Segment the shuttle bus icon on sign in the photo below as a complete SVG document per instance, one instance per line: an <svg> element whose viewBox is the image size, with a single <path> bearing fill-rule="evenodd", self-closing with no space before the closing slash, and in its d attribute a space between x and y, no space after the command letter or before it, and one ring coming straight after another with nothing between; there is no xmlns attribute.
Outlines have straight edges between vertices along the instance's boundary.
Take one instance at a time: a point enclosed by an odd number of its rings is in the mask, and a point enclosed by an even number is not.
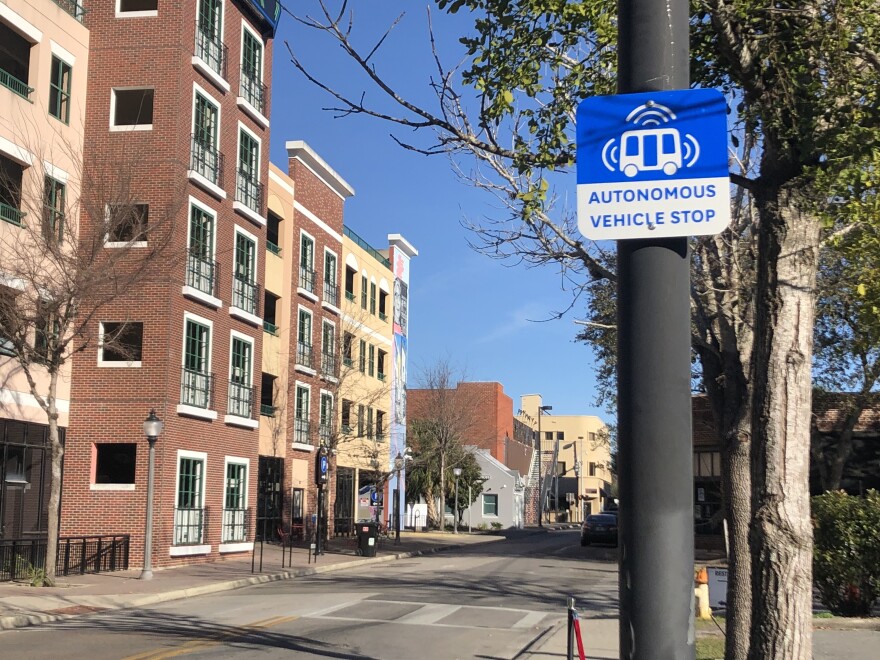
<svg viewBox="0 0 880 660"><path fill-rule="evenodd" d="M582 102L577 110L578 219L581 232L593 240L649 237L702 235L718 233L729 224L729 209L726 131L726 104L722 95L714 90L680 90L591 98Z"/></svg>

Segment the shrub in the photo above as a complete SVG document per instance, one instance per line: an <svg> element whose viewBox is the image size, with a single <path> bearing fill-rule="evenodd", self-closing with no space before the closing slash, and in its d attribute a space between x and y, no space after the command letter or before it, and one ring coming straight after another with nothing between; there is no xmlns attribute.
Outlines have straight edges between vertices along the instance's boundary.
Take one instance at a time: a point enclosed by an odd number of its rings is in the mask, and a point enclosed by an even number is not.
<svg viewBox="0 0 880 660"><path fill-rule="evenodd" d="M832 613L843 616L868 616L880 592L880 493L871 489L865 497L851 496L842 491L828 492L812 499L812 511L814 530L814 580L822 602Z"/></svg>
<svg viewBox="0 0 880 660"><path fill-rule="evenodd" d="M491 526L493 530L498 530L502 529L502 523L498 522L493 522L492 521Z"/></svg>

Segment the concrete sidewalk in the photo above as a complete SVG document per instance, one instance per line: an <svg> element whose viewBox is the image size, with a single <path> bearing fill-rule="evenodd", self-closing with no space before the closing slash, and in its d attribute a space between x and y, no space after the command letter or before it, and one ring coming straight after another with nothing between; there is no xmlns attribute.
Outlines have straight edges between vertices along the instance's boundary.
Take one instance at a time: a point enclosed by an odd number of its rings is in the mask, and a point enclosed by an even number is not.
<svg viewBox="0 0 880 660"><path fill-rule="evenodd" d="M18 582L0 582L0 630L29 626L102 611L142 607L164 602L236 589L251 585L373 564L472 545L506 540L503 536L479 534L460 534L425 532L401 532L400 544L381 538L376 557L365 558L355 555L355 539L332 539L326 553L309 562L309 549L296 547L287 552L282 566L282 549L276 545L264 544L262 550L262 570L260 570L260 545L256 544L253 574L251 557L164 569L154 569L154 578L149 581L139 580L140 567L109 573L60 577L55 588L37 588Z"/></svg>

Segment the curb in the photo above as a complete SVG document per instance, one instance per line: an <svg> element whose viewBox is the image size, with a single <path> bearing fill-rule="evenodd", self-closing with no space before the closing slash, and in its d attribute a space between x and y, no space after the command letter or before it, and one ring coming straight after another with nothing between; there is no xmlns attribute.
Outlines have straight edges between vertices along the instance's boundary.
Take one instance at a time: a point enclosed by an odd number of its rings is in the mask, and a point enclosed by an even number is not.
<svg viewBox="0 0 880 660"><path fill-rule="evenodd" d="M81 613L71 614L49 614L12 615L0 617L0 631L26 627L109 611L115 611L147 606L238 589L255 585L281 581L352 568L460 549L482 543L441 546L420 550L388 554L383 556L353 560L349 562L310 567L219 582L181 589L127 598L124 603L113 602L84 606L88 610ZM116 595L92 597L95 602L112 598ZM501 538L481 542L488 544Z"/></svg>

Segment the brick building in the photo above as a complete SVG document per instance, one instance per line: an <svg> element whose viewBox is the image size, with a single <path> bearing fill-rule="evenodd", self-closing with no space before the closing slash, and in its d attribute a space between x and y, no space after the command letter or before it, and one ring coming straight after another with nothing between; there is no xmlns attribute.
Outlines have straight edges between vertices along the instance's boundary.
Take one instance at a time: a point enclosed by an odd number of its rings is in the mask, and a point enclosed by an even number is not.
<svg viewBox="0 0 880 660"><path fill-rule="evenodd" d="M98 345L88 345L73 361L70 428L67 441L61 535L131 533L133 565L142 561L148 454L141 423L152 408L165 424L156 446L153 565L209 560L252 549L257 486L259 398L263 341L262 297L267 218L265 188L268 177L269 101L273 37L281 6L274 0L198 0L187 3L160 3L156 0L119 0L92 6L85 19L92 38L85 129L85 172L107 177L112 194L101 212L84 213L83 222L106 227L106 250L138 248L155 251L162 276L147 279L102 309L94 321Z"/></svg>

